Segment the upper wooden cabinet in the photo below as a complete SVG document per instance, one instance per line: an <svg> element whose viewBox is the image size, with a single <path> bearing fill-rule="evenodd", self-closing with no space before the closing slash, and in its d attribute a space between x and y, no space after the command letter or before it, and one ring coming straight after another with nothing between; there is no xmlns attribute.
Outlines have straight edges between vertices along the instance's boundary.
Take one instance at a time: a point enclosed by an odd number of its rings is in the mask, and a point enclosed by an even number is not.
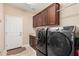
<svg viewBox="0 0 79 59"><path fill-rule="evenodd" d="M57 3L55 3L49 6L45 9L34 16L33 17L33 27L45 26L52 25L59 25L59 12L56 11L59 10L60 5Z"/></svg>

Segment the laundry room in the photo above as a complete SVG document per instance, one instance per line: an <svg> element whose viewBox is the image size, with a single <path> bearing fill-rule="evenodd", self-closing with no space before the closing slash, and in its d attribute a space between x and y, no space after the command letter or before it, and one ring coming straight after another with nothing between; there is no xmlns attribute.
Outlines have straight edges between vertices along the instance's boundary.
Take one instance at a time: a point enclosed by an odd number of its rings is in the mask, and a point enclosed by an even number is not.
<svg viewBox="0 0 79 59"><path fill-rule="evenodd" d="M0 3L0 56L79 56L79 27L78 29L79 25L79 3Z"/></svg>

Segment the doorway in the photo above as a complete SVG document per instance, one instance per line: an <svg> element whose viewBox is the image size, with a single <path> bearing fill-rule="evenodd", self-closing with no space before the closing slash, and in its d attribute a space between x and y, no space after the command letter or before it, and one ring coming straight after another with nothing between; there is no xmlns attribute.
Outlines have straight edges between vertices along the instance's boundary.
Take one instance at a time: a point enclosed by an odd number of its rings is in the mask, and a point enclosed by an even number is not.
<svg viewBox="0 0 79 59"><path fill-rule="evenodd" d="M6 50L15 48L20 47L22 46L23 32L23 21L22 17L16 16L6 15L5 18L5 48Z"/></svg>

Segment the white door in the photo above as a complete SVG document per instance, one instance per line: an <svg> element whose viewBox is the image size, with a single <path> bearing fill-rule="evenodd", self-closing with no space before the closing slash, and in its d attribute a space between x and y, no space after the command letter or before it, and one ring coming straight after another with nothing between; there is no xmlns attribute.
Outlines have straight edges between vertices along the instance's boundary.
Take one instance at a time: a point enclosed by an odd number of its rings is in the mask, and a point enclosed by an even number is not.
<svg viewBox="0 0 79 59"><path fill-rule="evenodd" d="M6 17L5 15L5 49L11 49L19 47L22 45L22 38L23 34L22 36L23 31L22 28L23 30L22 26L23 22L22 24L22 18L20 17L15 16L11 16L7 15Z"/></svg>

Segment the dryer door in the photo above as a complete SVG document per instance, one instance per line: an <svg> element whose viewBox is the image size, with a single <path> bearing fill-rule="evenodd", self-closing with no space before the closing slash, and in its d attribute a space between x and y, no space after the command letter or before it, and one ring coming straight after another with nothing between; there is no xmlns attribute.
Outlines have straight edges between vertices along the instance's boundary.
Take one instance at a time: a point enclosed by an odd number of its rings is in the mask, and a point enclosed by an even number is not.
<svg viewBox="0 0 79 59"><path fill-rule="evenodd" d="M48 55L53 56L53 55L56 56L66 56L70 55L70 54L72 50L72 46L70 41L68 37L62 33L58 32L51 32L49 35L48 44L47 48L48 46Z"/></svg>

